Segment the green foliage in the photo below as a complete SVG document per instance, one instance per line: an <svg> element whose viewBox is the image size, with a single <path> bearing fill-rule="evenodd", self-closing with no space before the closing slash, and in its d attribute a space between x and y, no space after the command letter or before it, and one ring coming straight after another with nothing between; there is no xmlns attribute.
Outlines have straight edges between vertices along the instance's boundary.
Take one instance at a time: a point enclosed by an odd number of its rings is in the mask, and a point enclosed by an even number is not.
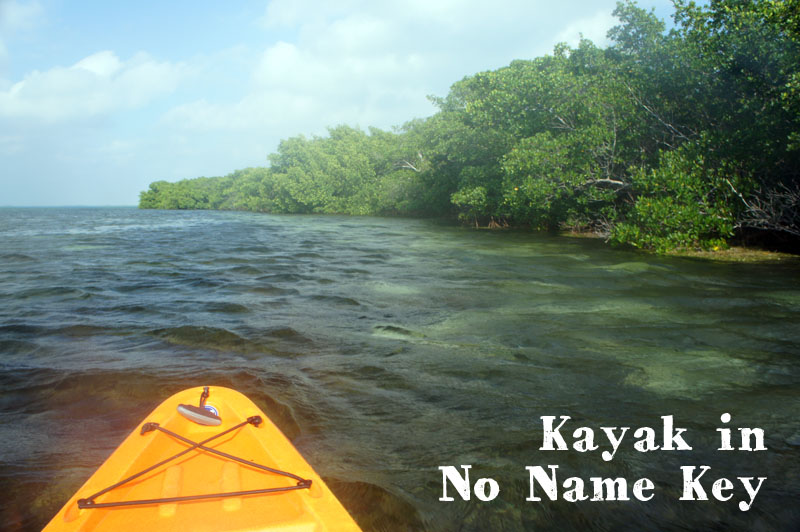
<svg viewBox="0 0 800 532"><path fill-rule="evenodd" d="M719 148L753 169L762 173L761 177L770 181L786 181L787 174L795 176L800 155L796 141L800 117L800 37L797 22L799 3L795 0L755 0L744 2L740 0L717 0L704 7L682 1L676 3L676 18L680 25L674 38L684 45L678 50L691 70L702 73L703 116L696 128L715 134L715 142Z"/></svg>
<svg viewBox="0 0 800 532"><path fill-rule="evenodd" d="M148 190L140 193L140 208L165 209L211 209L221 207L223 198L222 187L225 183L218 178L207 178L203 177L189 180L184 180L174 183L163 181L158 181L151 184Z"/></svg>
<svg viewBox="0 0 800 532"><path fill-rule="evenodd" d="M633 187L637 197L625 220L615 225L611 237L613 241L660 252L664 252L674 248L705 249L726 247L726 239L733 235L734 215L732 206L736 204L733 191L733 181L738 182L736 178L714 164L708 164L699 148L703 144L688 144L677 150L662 153L659 166L650 169L640 168L632 173Z"/></svg>
<svg viewBox="0 0 800 532"><path fill-rule="evenodd" d="M329 137L307 139L301 136L282 141L276 154L270 156L272 177L276 183L273 192L281 201L272 212L327 213L339 213L355 215L380 214L389 212L393 206L401 203L403 194L403 175L410 170L399 171L392 162L395 152L392 135L373 128L370 136L362 131L345 126L339 126L329 130Z"/></svg>
<svg viewBox="0 0 800 532"><path fill-rule="evenodd" d="M500 220L541 229L577 228L605 233L611 241L663 252L676 247L719 248L739 229L773 227L780 216L753 207L786 204L762 199L795 194L800 163L800 0L712 0L705 4L676 0L675 28L666 33L663 21L630 1L619 2L614 14L620 21L608 34L612 44L603 50L585 39L575 48L559 43L552 54L469 76L453 84L446 97L432 99L440 110L430 118L413 120L392 132L336 126L324 137L294 137L281 141L267 168L247 168L219 178L200 178L172 183L157 180L140 196L140 208L236 209L278 213L322 213L443 216L478 225ZM800 235L800 228L782 223L777 229Z"/></svg>
<svg viewBox="0 0 800 532"><path fill-rule="evenodd" d="M475 225L478 225L478 217L485 214L487 203L487 193L485 188L480 186L470 188L460 189L451 195L451 202L462 209L458 217L463 221L474 221Z"/></svg>

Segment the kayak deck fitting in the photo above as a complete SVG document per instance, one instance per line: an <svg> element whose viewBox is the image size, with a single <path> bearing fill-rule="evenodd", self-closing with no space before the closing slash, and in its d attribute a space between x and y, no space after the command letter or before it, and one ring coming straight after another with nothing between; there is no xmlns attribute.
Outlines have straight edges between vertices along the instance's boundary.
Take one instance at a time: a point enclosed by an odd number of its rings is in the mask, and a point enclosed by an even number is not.
<svg viewBox="0 0 800 532"><path fill-rule="evenodd" d="M361 530L320 478L281 432L248 398L236 391L221 387L197 388L180 391L158 406L89 479L45 527L45 532L80 530L120 530L143 529L149 532L160 530L213 531L259 530L312 531ZM199 407L183 404L192 402L201 397Z"/></svg>

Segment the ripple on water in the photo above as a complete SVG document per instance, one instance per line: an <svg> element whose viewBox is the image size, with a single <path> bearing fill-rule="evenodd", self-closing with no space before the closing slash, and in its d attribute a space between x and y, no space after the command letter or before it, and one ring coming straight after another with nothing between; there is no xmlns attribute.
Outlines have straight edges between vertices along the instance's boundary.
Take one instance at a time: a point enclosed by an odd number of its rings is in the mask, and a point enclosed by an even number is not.
<svg viewBox="0 0 800 532"><path fill-rule="evenodd" d="M66 286L50 286L52 287L32 288L17 293L16 297L20 299L49 298L78 298L78 299L91 297L91 294L79 288Z"/></svg>
<svg viewBox="0 0 800 532"><path fill-rule="evenodd" d="M313 277L292 273L276 273L272 274L266 275L257 278L256 281L263 281L275 283L294 283L313 279Z"/></svg>
<svg viewBox="0 0 800 532"><path fill-rule="evenodd" d="M39 260L31 255L20 253L2 253L0 256L0 263L27 263L36 262Z"/></svg>
<svg viewBox="0 0 800 532"><path fill-rule="evenodd" d="M350 307L355 306L361 306L361 303L352 298L335 295L317 294L309 297L312 301L340 306Z"/></svg>
<svg viewBox="0 0 800 532"><path fill-rule="evenodd" d="M299 252L293 254L291 258L298 259L323 259L323 255L319 253L313 252Z"/></svg>
<svg viewBox="0 0 800 532"><path fill-rule="evenodd" d="M151 330L147 333L171 344L224 353L234 353L250 355L297 356L296 348L308 349L312 348L314 343L311 338L290 327L280 326L250 331L246 333L234 332L224 328L205 326L182 326L178 327Z"/></svg>
<svg viewBox="0 0 800 532"><path fill-rule="evenodd" d="M172 344L218 351L241 353L271 353L273 350L258 342L247 339L229 330L221 328L204 326L188 326L183 326L151 330L150 334Z"/></svg>
<svg viewBox="0 0 800 532"><path fill-rule="evenodd" d="M244 314L252 311L246 306L241 304L221 301L202 303L202 309L207 312L226 314Z"/></svg>
<svg viewBox="0 0 800 532"><path fill-rule="evenodd" d="M227 272L239 275L256 276L264 274L264 270L260 268L255 267L251 265L239 265L234 267L233 267L226 270Z"/></svg>
<svg viewBox="0 0 800 532"><path fill-rule="evenodd" d="M242 288L243 291L270 296L285 296L296 295L300 293L296 288L284 288L266 283L253 286L246 286Z"/></svg>
<svg viewBox="0 0 800 532"><path fill-rule="evenodd" d="M398 523L403 523L402 528L408 530L427 530L424 521L415 507L402 497L385 488L367 482L349 481L333 477L324 479L326 483L333 492L345 505L352 514L357 516L360 527L365 530L396 530ZM379 513L373 510L380 507Z"/></svg>
<svg viewBox="0 0 800 532"><path fill-rule="evenodd" d="M422 294L424 291L423 287L411 284L390 283L385 281L373 281L366 284L367 287L377 293L392 296L416 296Z"/></svg>
<svg viewBox="0 0 800 532"><path fill-rule="evenodd" d="M374 325L373 330L374 334L380 336L387 338L403 339L416 338L423 338L426 336L421 333L413 331L403 327L394 325Z"/></svg>

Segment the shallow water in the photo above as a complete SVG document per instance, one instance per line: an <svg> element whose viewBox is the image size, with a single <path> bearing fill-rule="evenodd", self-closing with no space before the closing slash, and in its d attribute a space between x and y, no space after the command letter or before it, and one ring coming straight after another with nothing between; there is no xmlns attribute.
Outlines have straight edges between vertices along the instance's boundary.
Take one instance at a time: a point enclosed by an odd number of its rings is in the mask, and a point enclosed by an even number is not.
<svg viewBox="0 0 800 532"><path fill-rule="evenodd" d="M165 397L185 387L208 384L234 387L254 399L290 438L366 530L794 530L800 528L800 390L800 269L797 262L742 265L650 256L613 249L595 241L516 233L475 231L416 220L74 208L70 209L0 209L0 488L5 497L0 514L0 529L39 530L137 423ZM656 487L649 502L526 501L530 487L525 466L559 465L559 479L596 476L651 479ZM472 465L471 478L493 477L501 488L496 500L463 502L449 485L454 502L441 502L443 483L439 465ZM571 415L563 433L568 444L576 427L587 426L597 431L598 452L542 451L542 420L546 416ZM633 428L644 426L659 428L665 415L672 415L694 450L639 452L633 448ZM710 497L713 480L725 475L736 484L731 501L681 501L681 465L711 465L703 481ZM717 451L723 412L732 413L731 427L763 427L767 452ZM633 427L612 461L605 462L598 453L609 448L600 426ZM767 477L749 512L737 509L746 492L736 476Z"/></svg>

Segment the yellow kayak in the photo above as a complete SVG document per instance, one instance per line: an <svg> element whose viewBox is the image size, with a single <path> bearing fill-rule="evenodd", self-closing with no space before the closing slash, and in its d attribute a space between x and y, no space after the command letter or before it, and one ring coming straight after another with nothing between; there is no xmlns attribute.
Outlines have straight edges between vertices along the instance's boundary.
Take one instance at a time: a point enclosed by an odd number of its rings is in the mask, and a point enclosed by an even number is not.
<svg viewBox="0 0 800 532"><path fill-rule="evenodd" d="M282 433L253 402L239 392L223 387L197 387L179 392L162 403L123 442L45 527L46 532L89 530L156 532L160 530L211 531L359 531L359 527L321 479Z"/></svg>

